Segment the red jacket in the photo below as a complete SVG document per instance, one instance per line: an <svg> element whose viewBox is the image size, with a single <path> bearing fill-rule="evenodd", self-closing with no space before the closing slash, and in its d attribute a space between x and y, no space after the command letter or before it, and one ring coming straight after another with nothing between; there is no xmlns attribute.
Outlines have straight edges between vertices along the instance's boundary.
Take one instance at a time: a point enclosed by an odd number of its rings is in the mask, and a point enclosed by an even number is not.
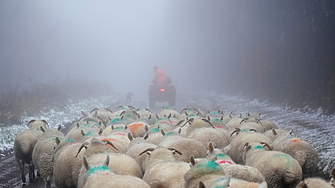
<svg viewBox="0 0 335 188"><path fill-rule="evenodd" d="M153 81L152 81L154 84L163 85L167 84L167 76L162 70L158 69L157 69L155 73L155 75Z"/></svg>

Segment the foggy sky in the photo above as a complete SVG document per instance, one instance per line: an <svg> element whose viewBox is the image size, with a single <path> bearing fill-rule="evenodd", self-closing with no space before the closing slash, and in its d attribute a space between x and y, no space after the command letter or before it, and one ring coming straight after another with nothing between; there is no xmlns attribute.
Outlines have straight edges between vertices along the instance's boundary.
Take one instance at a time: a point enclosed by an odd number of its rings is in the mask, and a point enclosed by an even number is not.
<svg viewBox="0 0 335 188"><path fill-rule="evenodd" d="M218 90L229 77L230 83L234 81L236 73L233 65L241 59L240 54L244 53L241 46L248 46L253 47L254 41L253 37L245 36L240 36L242 29L244 34L249 29L254 29L257 25L256 18L251 18L243 14L244 3L225 3L228 1L209 1L187 0L183 1L159 0L125 0L119 1L113 0L81 1L51 1L39 0L27 1L11 0L9 1L0 1L0 77L3 81L19 78L27 83L31 81L44 82L52 79L68 77L102 81L108 83L108 87L112 87L121 92L133 91L138 96L146 96L148 86L153 76L153 66L156 65L168 74L179 91L184 90L202 91L207 89Z"/></svg>

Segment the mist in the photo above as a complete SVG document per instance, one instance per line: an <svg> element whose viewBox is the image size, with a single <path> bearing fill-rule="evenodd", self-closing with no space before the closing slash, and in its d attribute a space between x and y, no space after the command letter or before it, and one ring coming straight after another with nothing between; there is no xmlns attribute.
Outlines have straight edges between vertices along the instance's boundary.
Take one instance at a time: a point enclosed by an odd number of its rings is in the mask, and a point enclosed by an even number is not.
<svg viewBox="0 0 335 188"><path fill-rule="evenodd" d="M107 1L49 1L36 0L32 1L0 1L0 21L1 25L0 36L0 58L1 68L0 72L2 83L7 83L17 79L23 85L33 82L46 82L53 79L74 78L100 82L122 93L131 91L138 97L146 98L148 87L154 75L153 66L157 66L170 76L178 91L197 91L242 92L263 97L274 96L281 100L291 94L283 92L302 85L309 90L314 90L318 83L324 83L329 77L330 73L328 67L332 65L328 60L317 55L316 49L330 49L321 43L327 41L333 28L320 18L331 19L334 15L334 3L326 1L290 2L285 3L256 1L211 1L191 0L179 1L175 0ZM313 73L312 81L305 77L317 69L323 76ZM307 91L297 91L293 98ZM318 47L317 40L322 40ZM314 62L305 66L308 61ZM313 6L322 8L316 10ZM320 37L321 33L328 34ZM321 90L327 87L322 85Z"/></svg>

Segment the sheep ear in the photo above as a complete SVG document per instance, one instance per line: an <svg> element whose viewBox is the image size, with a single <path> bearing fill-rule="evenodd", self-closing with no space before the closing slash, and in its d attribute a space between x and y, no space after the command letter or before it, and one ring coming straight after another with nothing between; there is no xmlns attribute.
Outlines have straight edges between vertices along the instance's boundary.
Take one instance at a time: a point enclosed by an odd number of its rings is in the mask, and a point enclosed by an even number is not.
<svg viewBox="0 0 335 188"><path fill-rule="evenodd" d="M89 115L83 111L81 111L81 114L85 117Z"/></svg>
<svg viewBox="0 0 335 188"><path fill-rule="evenodd" d="M156 113L156 118L158 121L159 117Z"/></svg>
<svg viewBox="0 0 335 188"><path fill-rule="evenodd" d="M178 133L181 134L182 130L183 129L179 128Z"/></svg>
<svg viewBox="0 0 335 188"><path fill-rule="evenodd" d="M171 117L171 112L168 116L169 120Z"/></svg>
<svg viewBox="0 0 335 188"><path fill-rule="evenodd" d="M223 116L222 115L220 119L223 120Z"/></svg>
<svg viewBox="0 0 335 188"><path fill-rule="evenodd" d="M193 166L195 166L195 160L193 155L191 155L189 161L192 165Z"/></svg>
<svg viewBox="0 0 335 188"><path fill-rule="evenodd" d="M268 143L264 142L260 142L264 148L264 146L265 146L269 148L270 152L272 149Z"/></svg>
<svg viewBox="0 0 335 188"><path fill-rule="evenodd" d="M44 132L45 132L45 130L41 125L40 127L41 131Z"/></svg>
<svg viewBox="0 0 335 188"><path fill-rule="evenodd" d="M76 127L79 128L80 124L79 126L79 122L77 122Z"/></svg>
<svg viewBox="0 0 335 188"><path fill-rule="evenodd" d="M165 131L162 129L161 128L161 133L164 137L166 135Z"/></svg>
<svg viewBox="0 0 335 188"><path fill-rule="evenodd" d="M214 150L213 144L210 142L207 148L210 154L213 154Z"/></svg>
<svg viewBox="0 0 335 188"><path fill-rule="evenodd" d="M34 120L29 121L27 125L28 127L29 125L30 124L36 121L37 120L32 119Z"/></svg>
<svg viewBox="0 0 335 188"><path fill-rule="evenodd" d="M108 116L109 121L112 119L110 118L112 117Z"/></svg>
<svg viewBox="0 0 335 188"><path fill-rule="evenodd" d="M55 138L55 142L58 146L60 142L60 141L59 137L57 137Z"/></svg>
<svg viewBox="0 0 335 188"><path fill-rule="evenodd" d="M83 166L86 168L87 172L90 168L90 166L87 159L85 155L84 154L83 161Z"/></svg>
<svg viewBox="0 0 335 188"><path fill-rule="evenodd" d="M61 128L61 124L60 124L57 129L59 130L57 131L60 131L62 127Z"/></svg>
<svg viewBox="0 0 335 188"><path fill-rule="evenodd" d="M229 152L232 147L232 144L231 143L223 149L224 154L225 153L228 153L228 150Z"/></svg>
<svg viewBox="0 0 335 188"><path fill-rule="evenodd" d="M199 188L206 188L205 184L201 181L199 181Z"/></svg>
<svg viewBox="0 0 335 188"><path fill-rule="evenodd" d="M151 119L151 113L148 118L146 119Z"/></svg>
<svg viewBox="0 0 335 188"><path fill-rule="evenodd" d="M164 114L164 117L166 117L166 114Z"/></svg>
<svg viewBox="0 0 335 188"><path fill-rule="evenodd" d="M176 118L176 114L174 114L173 117Z"/></svg>
<svg viewBox="0 0 335 188"><path fill-rule="evenodd" d="M209 122L211 120L209 116L207 118Z"/></svg>
<svg viewBox="0 0 335 188"><path fill-rule="evenodd" d="M101 127L98 133L100 136L103 132L103 129Z"/></svg>
<svg viewBox="0 0 335 188"><path fill-rule="evenodd" d="M147 140L149 136L149 134L147 132L146 134L143 138L145 139L143 140Z"/></svg>
<svg viewBox="0 0 335 188"><path fill-rule="evenodd" d="M277 133L275 129L272 129L272 132L274 136L277 136Z"/></svg>
<svg viewBox="0 0 335 188"><path fill-rule="evenodd" d="M110 159L108 154L103 164L103 166L108 166L109 165L109 161Z"/></svg>
<svg viewBox="0 0 335 188"><path fill-rule="evenodd" d="M128 139L131 141L134 139L131 133L128 133Z"/></svg>
<svg viewBox="0 0 335 188"><path fill-rule="evenodd" d="M149 129L147 125L145 125L145 132L148 132Z"/></svg>
<svg viewBox="0 0 335 188"><path fill-rule="evenodd" d="M81 135L84 136L85 136L85 134L83 130L81 130Z"/></svg>
<svg viewBox="0 0 335 188"><path fill-rule="evenodd" d="M180 120L176 125L176 126L180 126L180 124L184 122L184 120Z"/></svg>
<svg viewBox="0 0 335 188"><path fill-rule="evenodd" d="M249 113L247 113L247 116L250 117L252 115Z"/></svg>

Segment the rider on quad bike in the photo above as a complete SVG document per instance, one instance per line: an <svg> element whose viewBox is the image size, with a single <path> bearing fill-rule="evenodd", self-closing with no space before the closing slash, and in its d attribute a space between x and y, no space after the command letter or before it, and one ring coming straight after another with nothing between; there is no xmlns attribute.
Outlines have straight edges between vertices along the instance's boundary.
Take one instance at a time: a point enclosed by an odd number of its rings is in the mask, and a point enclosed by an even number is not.
<svg viewBox="0 0 335 188"><path fill-rule="evenodd" d="M156 66L154 66L155 75L152 81L153 85L151 85L150 84L148 93L149 95L149 108L153 108L155 107L155 103L156 101L160 102L164 102L164 101L169 103L169 106L173 107L175 106L175 102L176 92L174 85L170 85L172 82L170 78L160 69Z"/></svg>
<svg viewBox="0 0 335 188"><path fill-rule="evenodd" d="M153 84L158 85L167 85L172 83L171 79L160 69L156 66L154 66L154 70L155 74L153 79L152 82Z"/></svg>

